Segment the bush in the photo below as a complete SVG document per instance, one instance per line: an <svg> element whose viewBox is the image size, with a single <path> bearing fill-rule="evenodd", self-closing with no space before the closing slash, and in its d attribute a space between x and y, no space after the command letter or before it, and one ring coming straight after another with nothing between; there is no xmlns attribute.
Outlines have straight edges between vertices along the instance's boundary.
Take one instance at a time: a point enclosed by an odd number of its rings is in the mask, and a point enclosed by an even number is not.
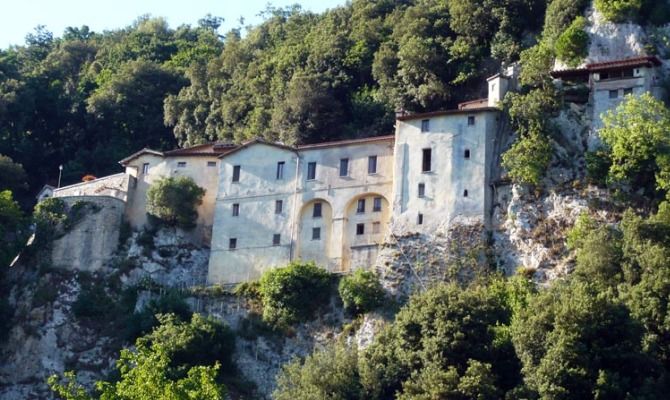
<svg viewBox="0 0 670 400"><path fill-rule="evenodd" d="M600 149L592 152L588 152L585 154L586 168L586 175L589 182L598 186L606 186L608 173L612 163L608 151Z"/></svg>
<svg viewBox="0 0 670 400"><path fill-rule="evenodd" d="M304 263L294 262L285 267L273 269L264 273L260 280L259 292L262 298L263 312L263 320L276 327L282 327L312 318L315 311L327 302L330 292L331 275L313 263Z"/></svg>
<svg viewBox="0 0 670 400"><path fill-rule="evenodd" d="M78 318L107 319L116 307L115 301L106 293L105 285L100 281L91 282L89 281L81 281L82 288L77 298L73 304L72 309L74 315Z"/></svg>
<svg viewBox="0 0 670 400"><path fill-rule="evenodd" d="M144 309L129 316L127 326L126 337L133 339L149 332L159 324L158 314L172 314L184 321L190 320L192 313L190 307L181 294L175 290L171 290L155 299L150 300Z"/></svg>
<svg viewBox="0 0 670 400"><path fill-rule="evenodd" d="M587 57L588 53L589 37L585 30L584 30L587 24L586 18L579 16L573 22L559 37L556 43L556 51L557 57L571 67L576 67Z"/></svg>
<svg viewBox="0 0 670 400"><path fill-rule="evenodd" d="M197 218L197 212L196 207L202 203L202 198L205 194L205 190L195 184L195 182L190 177L170 177L162 179L151 185L147 193L147 212L160 220L170 226L175 226L184 229L191 229L195 227L195 222Z"/></svg>
<svg viewBox="0 0 670 400"><path fill-rule="evenodd" d="M36 235L36 245L43 245L51 241L56 234L58 225L65 222L67 218L66 205L60 198L47 198L36 205L33 214L33 222L35 223Z"/></svg>
<svg viewBox="0 0 670 400"><path fill-rule="evenodd" d="M594 4L596 9L601 12L606 19L613 22L624 22L628 20L637 20L643 5L643 0L595 0Z"/></svg>
<svg viewBox="0 0 670 400"><path fill-rule="evenodd" d="M355 271L352 275L342 278L339 284L338 290L346 309L350 310L356 313L363 313L371 311L382 305L384 298L384 291L376 275L372 272L359 269Z"/></svg>
<svg viewBox="0 0 670 400"><path fill-rule="evenodd" d="M502 164L508 171L510 178L514 181L518 183L533 185L538 185L549 165L552 155L552 147L547 138L539 134L530 134L532 135L522 137L514 143L510 149L503 154L502 159Z"/></svg>
<svg viewBox="0 0 670 400"><path fill-rule="evenodd" d="M543 40L551 47L559 37L578 16L582 15L586 8L590 4L590 0L552 0L547 8L544 27L542 34Z"/></svg>

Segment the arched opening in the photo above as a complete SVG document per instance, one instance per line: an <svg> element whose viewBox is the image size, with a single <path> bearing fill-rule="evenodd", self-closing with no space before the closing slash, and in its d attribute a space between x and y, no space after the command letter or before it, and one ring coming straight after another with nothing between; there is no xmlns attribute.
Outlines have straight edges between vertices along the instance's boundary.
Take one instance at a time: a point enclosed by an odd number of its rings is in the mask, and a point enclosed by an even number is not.
<svg viewBox="0 0 670 400"><path fill-rule="evenodd" d="M372 193L367 193L354 197L345 208L342 245L342 269L346 271L362 268L368 269L372 267L376 259L379 246L383 241L387 231L391 212L389 201L382 194Z"/></svg>
<svg viewBox="0 0 670 400"><path fill-rule="evenodd" d="M300 217L298 227L296 258L305 261L313 261L318 265L330 269L331 246L332 234L332 207L328 201L321 199L314 199L303 205L300 212Z"/></svg>

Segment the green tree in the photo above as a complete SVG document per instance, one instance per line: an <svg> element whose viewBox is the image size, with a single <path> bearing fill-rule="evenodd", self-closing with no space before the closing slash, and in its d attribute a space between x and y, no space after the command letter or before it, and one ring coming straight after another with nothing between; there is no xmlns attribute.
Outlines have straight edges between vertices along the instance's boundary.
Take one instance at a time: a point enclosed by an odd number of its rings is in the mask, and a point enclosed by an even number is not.
<svg viewBox="0 0 670 400"><path fill-rule="evenodd" d="M147 212L165 222L166 224L184 229L192 229L195 225L198 215L196 207L202 203L202 198L205 194L205 190L196 185L192 178L188 177L169 177L160 180L151 185L147 193Z"/></svg>
<svg viewBox="0 0 670 400"><path fill-rule="evenodd" d="M515 142L510 149L503 154L502 160L502 164L508 171L510 177L516 182L533 185L539 185L541 180L549 165L552 155L552 148L551 144L546 138L539 134L535 133L522 137Z"/></svg>
<svg viewBox="0 0 670 400"><path fill-rule="evenodd" d="M556 42L556 54L559 59L567 63L568 66L572 67L576 67L585 59L588 54L589 37L585 29L587 25L586 18L579 16L572 23L558 38Z"/></svg>
<svg viewBox="0 0 670 400"><path fill-rule="evenodd" d="M27 176L21 164L14 163L12 159L4 155L0 154L0 190L9 190L14 191L26 188L26 182Z"/></svg>
<svg viewBox="0 0 670 400"><path fill-rule="evenodd" d="M608 179L614 184L627 186L635 190L642 188L649 194L654 194L655 190L665 193L670 189L670 112L662 101L655 99L650 93L646 93L641 96L629 96L614 110L608 111L603 117L603 128L598 132L608 148L612 163L609 169Z"/></svg>
<svg viewBox="0 0 670 400"><path fill-rule="evenodd" d="M26 229L24 216L18 204L13 198L12 192L8 190L0 191L0 239L2 242L0 245L0 268L5 269L17 254L24 243L27 229ZM0 271L0 281L3 274Z"/></svg>
<svg viewBox="0 0 670 400"><path fill-rule="evenodd" d="M325 305L330 296L331 275L313 263L306 263L294 262L285 267L270 269L263 274L260 280L259 290L263 307L263 320L277 327L282 327L312 318L316 310Z"/></svg>
<svg viewBox="0 0 670 400"><path fill-rule="evenodd" d="M596 9L601 12L606 19L613 22L623 22L629 20L637 20L645 0L595 0L594 4Z"/></svg>
<svg viewBox="0 0 670 400"><path fill-rule="evenodd" d="M363 313L371 311L382 305L385 297L384 290L375 273L359 269L351 275L345 276L340 282L338 288L339 294L343 301L345 308L358 313Z"/></svg>

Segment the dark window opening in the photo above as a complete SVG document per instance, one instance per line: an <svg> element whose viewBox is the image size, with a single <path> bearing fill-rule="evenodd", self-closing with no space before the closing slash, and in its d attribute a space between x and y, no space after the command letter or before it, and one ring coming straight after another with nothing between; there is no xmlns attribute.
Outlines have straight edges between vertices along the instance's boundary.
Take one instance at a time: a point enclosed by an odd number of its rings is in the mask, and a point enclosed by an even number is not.
<svg viewBox="0 0 670 400"><path fill-rule="evenodd" d="M232 216L235 217L239 216L239 205L238 203L234 203L232 206Z"/></svg>
<svg viewBox="0 0 670 400"><path fill-rule="evenodd" d="M150 163L149 165L149 163L145 163L143 164L142 173L144 174L148 174L149 170Z"/></svg>
<svg viewBox="0 0 670 400"><path fill-rule="evenodd" d="M186 162L178 162L177 167L180 168L185 168L186 166Z"/></svg>
<svg viewBox="0 0 670 400"><path fill-rule="evenodd" d="M278 180L282 180L284 177L284 170L285 162L282 161L277 163L276 178Z"/></svg>
<svg viewBox="0 0 670 400"><path fill-rule="evenodd" d="M316 179L316 162L310 162L308 163L307 180L312 180Z"/></svg>
<svg viewBox="0 0 670 400"><path fill-rule="evenodd" d="M430 172L432 167L432 151L429 147L428 149L423 149L422 154L422 172Z"/></svg>
<svg viewBox="0 0 670 400"><path fill-rule="evenodd" d="M359 199L357 203L357 213L365 213L365 199Z"/></svg>
<svg viewBox="0 0 670 400"><path fill-rule="evenodd" d="M320 240L321 236L321 234L320 236L321 231L319 227L315 228L312 228L312 240Z"/></svg>
<svg viewBox="0 0 670 400"><path fill-rule="evenodd" d="M280 241L281 235L279 234L274 234L273 236L273 240L272 242L273 246L278 246L280 245Z"/></svg>
<svg viewBox="0 0 670 400"><path fill-rule="evenodd" d="M283 210L283 201L281 200L276 200L275 205L275 214L281 214Z"/></svg>
<svg viewBox="0 0 670 400"><path fill-rule="evenodd" d="M430 120L426 119L421 121L421 132L429 132L430 128Z"/></svg>
<svg viewBox="0 0 670 400"><path fill-rule="evenodd" d="M463 197L468 197L468 191L467 189L463 191Z"/></svg>
<svg viewBox="0 0 670 400"><path fill-rule="evenodd" d="M360 223L356 225L356 234L359 235L363 235L365 232L365 225L362 223Z"/></svg>
<svg viewBox="0 0 670 400"><path fill-rule="evenodd" d="M368 161L368 174L373 174L377 172L377 156L375 155L373 156L369 156Z"/></svg>
<svg viewBox="0 0 670 400"><path fill-rule="evenodd" d="M465 149L464 152L464 158L466 159L470 159L470 151L469 149Z"/></svg>
<svg viewBox="0 0 670 400"><path fill-rule="evenodd" d="M419 183L418 186L418 197L421 198L425 197L425 184L423 183Z"/></svg>
<svg viewBox="0 0 670 400"><path fill-rule="evenodd" d="M609 93L609 98L612 99L616 99L618 96L618 90L610 90Z"/></svg>
<svg viewBox="0 0 670 400"><path fill-rule="evenodd" d="M382 209L382 198L380 197L375 197L373 200L373 212L380 212Z"/></svg>
<svg viewBox="0 0 670 400"><path fill-rule="evenodd" d="M320 202L316 202L313 206L313 218L318 218L322 217L322 203Z"/></svg>
<svg viewBox="0 0 670 400"><path fill-rule="evenodd" d="M339 174L340 177L344 177L348 176L348 169L349 159L347 158L342 158L344 159L340 159Z"/></svg>
<svg viewBox="0 0 670 400"><path fill-rule="evenodd" d="M216 161L208 161L207 164L208 167L216 167Z"/></svg>
<svg viewBox="0 0 670 400"><path fill-rule="evenodd" d="M233 167L233 171L232 182L239 182L240 178L240 173L241 167L238 165L237 165Z"/></svg>
<svg viewBox="0 0 670 400"><path fill-rule="evenodd" d="M468 116L468 118L467 122L468 126L472 126L475 125L475 116Z"/></svg>
<svg viewBox="0 0 670 400"><path fill-rule="evenodd" d="M230 238L229 241L229 249L232 250L236 249L237 245L237 239L235 238Z"/></svg>
<svg viewBox="0 0 670 400"><path fill-rule="evenodd" d="M422 225L423 223L423 214L421 213L419 213L417 217L417 223L418 225Z"/></svg>

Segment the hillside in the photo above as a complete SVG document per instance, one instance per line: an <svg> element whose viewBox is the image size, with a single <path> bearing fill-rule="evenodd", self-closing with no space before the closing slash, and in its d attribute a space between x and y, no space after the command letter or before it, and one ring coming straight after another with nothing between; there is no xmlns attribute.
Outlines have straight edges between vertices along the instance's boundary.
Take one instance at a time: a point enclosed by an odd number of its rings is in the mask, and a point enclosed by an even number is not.
<svg viewBox="0 0 670 400"><path fill-rule="evenodd" d="M58 39L39 28L24 45L0 51L0 239L0 262L9 264L19 250L22 256L0 275L0 397L10 399L315 399L663 399L670 388L670 2L663 0L465 0L355 1L321 14L268 7L263 23L218 35L219 20L208 15L196 26L169 27L162 19L143 17L124 29L94 34L86 28L70 28ZM413 221L392 220L376 259L367 269L340 275L303 261L265 270L259 280L233 286L206 284L212 243L193 240L191 229L147 211L149 224L135 231L123 219L122 200L84 196L42 201L29 213L41 185L58 178L58 165L63 163L63 183L79 182L85 174L100 176L120 171L116 162L144 147L163 150L215 141L239 143L258 137L297 152L291 145L391 134L405 115L458 108L465 101L485 98L491 89L486 79L498 73L509 79L510 89L496 110L490 174L491 206L480 221L457 215L433 223L436 229L422 233Z"/></svg>

